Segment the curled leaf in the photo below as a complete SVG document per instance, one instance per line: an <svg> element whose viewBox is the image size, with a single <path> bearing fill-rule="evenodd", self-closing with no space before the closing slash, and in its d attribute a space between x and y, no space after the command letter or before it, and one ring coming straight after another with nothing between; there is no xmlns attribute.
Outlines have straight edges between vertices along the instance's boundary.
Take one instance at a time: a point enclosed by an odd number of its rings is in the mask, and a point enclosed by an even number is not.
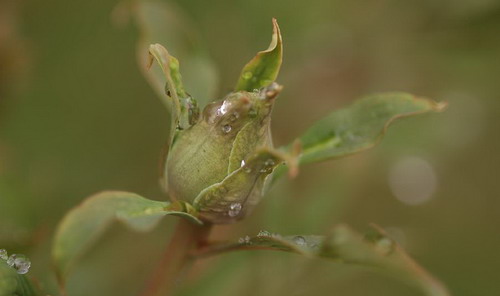
<svg viewBox="0 0 500 296"><path fill-rule="evenodd" d="M177 202L173 203L149 200L136 194L125 192L114 192L110 191L96 194L88 198L80 205L71 210L63 219L58 228L55 237L52 250L52 257L58 278L62 283L68 271L76 259L101 236L108 225L115 220L119 220L136 231L147 231L154 227L161 218L166 215L175 215L186 218L195 223L201 224L201 221L196 218L196 211L190 206L184 203Z"/></svg>
<svg viewBox="0 0 500 296"><path fill-rule="evenodd" d="M270 85L276 79L280 69L282 61L283 50L282 45L282 39L279 27L277 21L273 17L273 33L272 40L268 49L258 52L256 56L245 65L242 71L236 86L235 91L252 91L255 89L260 89Z"/></svg>

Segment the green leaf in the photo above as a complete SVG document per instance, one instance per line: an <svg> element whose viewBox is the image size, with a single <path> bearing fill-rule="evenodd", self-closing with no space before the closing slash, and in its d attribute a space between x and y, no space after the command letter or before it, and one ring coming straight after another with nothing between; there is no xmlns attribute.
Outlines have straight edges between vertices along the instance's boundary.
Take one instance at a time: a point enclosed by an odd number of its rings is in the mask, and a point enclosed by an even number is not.
<svg viewBox="0 0 500 296"><path fill-rule="evenodd" d="M0 296L13 296L17 295L22 296L31 296L37 295L32 285L25 275L18 274L15 269L8 265L4 260L0 259Z"/></svg>
<svg viewBox="0 0 500 296"><path fill-rule="evenodd" d="M448 296L449 294L444 286L408 256L402 248L395 242L387 237L382 231L375 227L374 232L364 238L346 226L342 225L335 228L329 236L304 235L288 236L283 236L265 231L261 231L256 237L245 237L240 239L238 243L226 244L215 244L199 251L198 256L204 256L234 250L271 250L295 253L311 258L322 258L332 260L339 263L364 266L372 268L377 271L399 279L422 290L428 296Z"/></svg>
<svg viewBox="0 0 500 296"><path fill-rule="evenodd" d="M335 111L312 126L300 137L303 151L298 163L303 164L336 158L360 152L373 147L381 140L389 125L397 119L433 111L438 112L443 110L446 105L405 93L395 92L391 93L382 93L366 97L357 101L347 108Z"/></svg>
<svg viewBox="0 0 500 296"><path fill-rule="evenodd" d="M57 229L52 250L52 257L59 280L62 282L69 269L76 259L93 243L101 236L108 225L114 220L118 220L135 230L140 231L147 231L156 225L160 218L166 215L176 215L190 220L195 223L201 224L201 221L196 218L196 211L188 204L179 202L173 203L149 200L142 197L136 194L125 192L110 192L99 193L88 198L79 205L67 213Z"/></svg>
<svg viewBox="0 0 500 296"><path fill-rule="evenodd" d="M160 43L166 46L183 62L183 75L185 79L186 87L194 98L203 106L215 97L218 83L218 74L214 63L208 54L208 50L204 45L198 32L188 18L179 7L163 1L149 0L134 1L129 7L139 30L139 39L137 45L137 57L140 68L144 76L160 98L165 101L165 93L164 89L165 83L163 73L154 69L148 71L147 62L147 56L150 44Z"/></svg>
<svg viewBox="0 0 500 296"><path fill-rule="evenodd" d="M272 40L268 49L263 51L258 52L256 56L245 65L242 71L239 79L236 85L235 91L253 91L253 90L268 86L276 79L280 69L282 61L283 50L282 45L282 40L279 27L276 19L273 19L273 33Z"/></svg>

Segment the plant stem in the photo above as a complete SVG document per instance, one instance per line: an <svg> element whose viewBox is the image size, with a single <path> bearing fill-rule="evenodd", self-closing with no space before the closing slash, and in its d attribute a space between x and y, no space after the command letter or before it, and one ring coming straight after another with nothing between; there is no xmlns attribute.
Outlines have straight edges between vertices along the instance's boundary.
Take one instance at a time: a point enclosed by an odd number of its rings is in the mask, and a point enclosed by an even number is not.
<svg viewBox="0 0 500 296"><path fill-rule="evenodd" d="M143 290L140 296L167 296L172 294L181 278L195 259L191 255L192 251L203 245L205 243L211 229L212 225L197 225L181 218L172 237L157 268Z"/></svg>

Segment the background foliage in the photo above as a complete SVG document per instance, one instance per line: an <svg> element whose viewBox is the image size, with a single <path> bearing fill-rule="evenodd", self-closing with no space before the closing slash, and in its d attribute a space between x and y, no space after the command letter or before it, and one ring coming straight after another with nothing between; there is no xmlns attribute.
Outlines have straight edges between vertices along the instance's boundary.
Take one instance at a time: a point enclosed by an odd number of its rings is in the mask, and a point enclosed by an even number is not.
<svg viewBox="0 0 500 296"><path fill-rule="evenodd" d="M264 230L282 233L324 233L341 221L363 231L371 221L385 227L415 259L448 285L453 295L491 295L499 292L500 240L498 233L499 190L496 177L500 140L494 136L499 122L500 41L497 36L500 25L500 5L494 0L426 1L263 1L168 1L184 33L169 41L181 49L187 35L198 50L211 57L220 78L213 100L231 90L245 62L268 44L271 17L279 19L285 46L284 62L278 82L285 86L274 110L273 129L276 145L287 144L313 122L363 94L397 89L451 103L446 113L407 119L394 125L380 146L361 155L303 167L295 181L282 179L244 223L216 228L215 237L242 236ZM49 250L54 227L66 211L91 194L103 190L126 190L163 201L165 197L158 186L158 158L168 133L170 118L137 67L136 50L140 30L127 16L127 7L116 1L1 1L0 13L0 247L16 253L26 253L33 263L29 275L37 277L45 290L56 294L55 279L50 275ZM283 253L241 252L203 260L197 266L180 295L324 295L331 290L341 295L419 295L416 290L362 268L348 267ZM68 283L70 295L135 295L167 240L173 223L167 218L151 234L136 234L117 224L83 259ZM205 68L208 82L213 72ZM174 47L171 53L184 60Z"/></svg>

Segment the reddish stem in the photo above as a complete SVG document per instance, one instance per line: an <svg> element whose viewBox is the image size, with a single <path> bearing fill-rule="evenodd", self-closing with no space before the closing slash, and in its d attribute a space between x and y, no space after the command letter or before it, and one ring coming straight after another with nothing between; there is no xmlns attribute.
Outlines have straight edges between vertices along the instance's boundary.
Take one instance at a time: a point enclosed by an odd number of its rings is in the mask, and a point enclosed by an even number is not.
<svg viewBox="0 0 500 296"><path fill-rule="evenodd" d="M205 243L211 229L211 225L204 225L200 226L186 220L181 219L178 224L161 260L156 270L140 295L143 296L167 296L172 294L180 280L182 276L186 273L194 258L191 253Z"/></svg>

